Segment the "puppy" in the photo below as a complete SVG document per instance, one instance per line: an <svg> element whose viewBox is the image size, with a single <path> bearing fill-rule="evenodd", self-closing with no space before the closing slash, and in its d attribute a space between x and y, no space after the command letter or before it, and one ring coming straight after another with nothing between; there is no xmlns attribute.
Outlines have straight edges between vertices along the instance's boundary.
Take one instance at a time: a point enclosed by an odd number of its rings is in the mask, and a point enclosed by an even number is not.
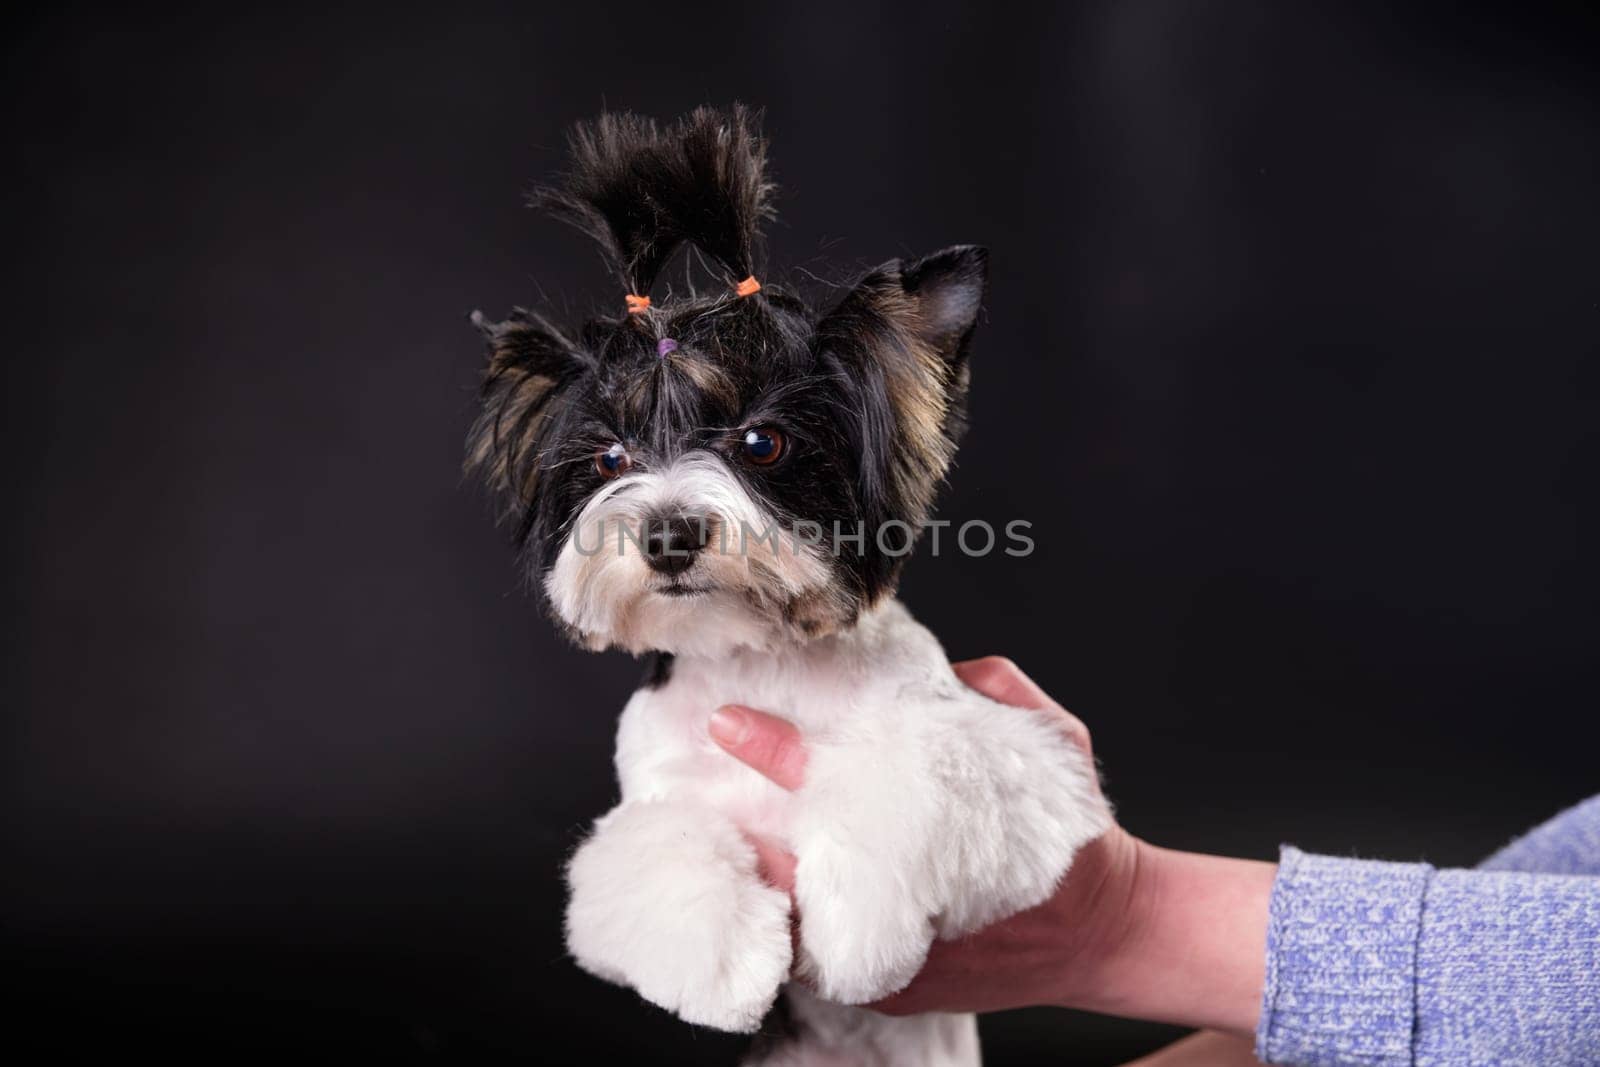
<svg viewBox="0 0 1600 1067"><path fill-rule="evenodd" d="M567 945L580 966L692 1022L730 1031L754 1032L785 989L794 1036L758 1054L767 1063L977 1064L979 1056L973 1016L889 1018L855 1007L902 989L919 970L933 939L958 936L1047 899L1080 849L1110 825L1087 759L1040 718L997 705L957 681L938 642L892 597L904 558L930 511L965 424L969 347L986 288L987 252L969 245L875 268L826 310L755 276L759 224L771 214L764 144L752 115L738 107L724 113L703 108L667 127L629 114L607 114L574 130L570 171L535 201L596 239L620 284L617 313L587 322L575 336L527 310L495 324L473 316L490 343L480 415L469 437L468 466L502 496L523 557L559 624L582 646L652 656L648 678L621 713L616 757L621 803L599 819L568 865ZM810 751L804 786L788 793L725 755L707 737L710 712L728 702L767 709L796 723ZM790 897L762 881L747 831L784 840L797 858L798 942L791 941ZM718 279L714 290L651 298L652 285L672 255L689 247Z"/></svg>

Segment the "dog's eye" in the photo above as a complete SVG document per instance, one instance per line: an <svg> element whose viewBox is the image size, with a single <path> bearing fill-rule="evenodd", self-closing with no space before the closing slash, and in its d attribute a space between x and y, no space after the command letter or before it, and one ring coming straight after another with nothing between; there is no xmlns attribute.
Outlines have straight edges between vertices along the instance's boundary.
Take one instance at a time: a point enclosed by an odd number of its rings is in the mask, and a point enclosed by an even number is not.
<svg viewBox="0 0 1600 1067"><path fill-rule="evenodd" d="M631 465L631 461L623 445L618 443L595 453L595 468L602 478L611 479L619 476L627 471Z"/></svg>
<svg viewBox="0 0 1600 1067"><path fill-rule="evenodd" d="M746 432L743 439L745 453L751 462L763 466L770 465L776 462L784 451L785 441L783 435L775 429L768 427L757 427Z"/></svg>

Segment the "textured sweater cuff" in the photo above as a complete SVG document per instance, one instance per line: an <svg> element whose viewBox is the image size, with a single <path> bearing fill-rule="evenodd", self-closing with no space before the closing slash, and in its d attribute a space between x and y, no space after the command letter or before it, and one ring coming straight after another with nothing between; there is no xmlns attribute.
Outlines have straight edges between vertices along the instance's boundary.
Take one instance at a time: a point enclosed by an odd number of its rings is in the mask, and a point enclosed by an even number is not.
<svg viewBox="0 0 1600 1067"><path fill-rule="evenodd" d="M1351 1063L1384 1067L1411 1066L1416 994L1415 968L1423 900L1433 869L1427 865L1354 860L1306 854L1285 845L1271 896L1264 995L1256 1039L1256 1054L1263 1062L1314 1067Z"/></svg>

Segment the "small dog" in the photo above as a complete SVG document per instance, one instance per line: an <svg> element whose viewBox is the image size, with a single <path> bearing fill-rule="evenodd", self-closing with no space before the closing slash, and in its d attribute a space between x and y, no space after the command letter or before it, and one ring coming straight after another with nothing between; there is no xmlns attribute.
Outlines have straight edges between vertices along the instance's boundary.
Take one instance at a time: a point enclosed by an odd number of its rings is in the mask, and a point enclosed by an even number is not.
<svg viewBox="0 0 1600 1067"><path fill-rule="evenodd" d="M902 989L920 969L933 938L956 937L1047 899L1079 849L1110 825L1087 758L1040 718L995 704L957 681L937 640L892 597L906 549L928 516L965 424L969 345L987 285L986 250L964 245L874 269L824 312L754 275L760 221L770 216L765 144L749 111L701 109L667 127L630 114L607 114L575 128L571 170L535 201L595 237L624 289L621 313L589 321L575 338L526 310L494 325L473 317L490 342L481 413L470 435L467 464L502 495L525 559L559 623L582 645L652 656L648 677L621 714L616 759L622 802L598 821L568 865L567 946L580 965L693 1022L731 1031L754 1032L785 989L794 1035L759 1054L764 1063L975 1064L980 1058L972 1015L890 1018L855 1007ZM722 753L706 735L710 712L728 702L763 708L795 722L810 752L803 787L788 793ZM783 839L797 858L798 940L791 941L790 897L762 881L747 831ZM686 246L725 284L651 303L651 287L670 258Z"/></svg>

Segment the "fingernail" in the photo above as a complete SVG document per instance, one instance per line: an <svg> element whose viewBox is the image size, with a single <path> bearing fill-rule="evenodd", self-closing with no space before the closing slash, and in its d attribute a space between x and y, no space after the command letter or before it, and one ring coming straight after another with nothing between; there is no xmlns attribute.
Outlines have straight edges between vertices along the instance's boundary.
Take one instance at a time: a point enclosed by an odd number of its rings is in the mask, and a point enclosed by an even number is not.
<svg viewBox="0 0 1600 1067"><path fill-rule="evenodd" d="M709 725L709 734L720 744L730 747L740 745L747 737L750 727L749 719L740 708L729 706L717 708L711 717Z"/></svg>

